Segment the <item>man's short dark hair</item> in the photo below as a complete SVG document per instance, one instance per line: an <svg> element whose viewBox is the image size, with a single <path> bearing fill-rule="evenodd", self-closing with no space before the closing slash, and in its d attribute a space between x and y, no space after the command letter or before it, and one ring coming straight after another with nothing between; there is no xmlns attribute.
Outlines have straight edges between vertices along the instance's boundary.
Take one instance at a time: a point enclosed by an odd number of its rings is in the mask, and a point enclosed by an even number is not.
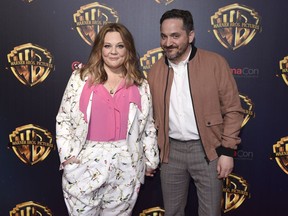
<svg viewBox="0 0 288 216"><path fill-rule="evenodd" d="M161 26L164 20L173 18L180 19L183 21L183 25L185 30L186 30L188 34L189 32L194 30L194 24L192 14L191 15L190 11L178 9L173 9L165 12L162 16L160 20L160 24Z"/></svg>

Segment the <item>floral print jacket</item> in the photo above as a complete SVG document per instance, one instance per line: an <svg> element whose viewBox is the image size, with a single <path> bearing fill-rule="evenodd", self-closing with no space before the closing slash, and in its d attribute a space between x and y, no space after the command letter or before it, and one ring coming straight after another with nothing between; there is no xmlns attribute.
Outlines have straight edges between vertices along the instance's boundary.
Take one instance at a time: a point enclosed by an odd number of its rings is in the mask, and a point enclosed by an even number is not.
<svg viewBox="0 0 288 216"><path fill-rule="evenodd" d="M156 136L156 131L153 118L152 103L149 86L145 79L143 83L139 88L138 86L141 97L141 112L135 103L130 103L128 120L127 141L128 148L132 159L132 165L136 170L137 176L140 182L144 184L145 169L148 167L153 169L157 168L159 161L159 153ZM85 122L84 115L79 108L79 104L81 93L86 81L81 80L79 71L74 71L71 76L66 87L58 113L56 119L56 140L61 164L65 161L73 156L77 157L85 143L88 131L89 119L91 111L91 104L88 104L87 113L88 122Z"/></svg>

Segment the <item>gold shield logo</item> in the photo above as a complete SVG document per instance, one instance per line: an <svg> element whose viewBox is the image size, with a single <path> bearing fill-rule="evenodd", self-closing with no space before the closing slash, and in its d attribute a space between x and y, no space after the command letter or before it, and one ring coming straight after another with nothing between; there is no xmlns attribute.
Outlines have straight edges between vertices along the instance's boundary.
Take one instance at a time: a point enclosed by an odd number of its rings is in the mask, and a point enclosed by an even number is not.
<svg viewBox="0 0 288 216"><path fill-rule="evenodd" d="M241 104L243 108L245 113L243 122L242 123L241 127L244 127L246 125L250 118L254 118L255 116L254 105L250 98L248 98L248 96L243 95L239 94L240 98Z"/></svg>
<svg viewBox="0 0 288 216"><path fill-rule="evenodd" d="M118 22L119 18L116 11L115 10L104 5L99 4L98 2L95 2L90 4L82 6L73 16L75 25L78 32L84 41L91 46L93 45L95 38L102 26L108 23L114 23Z"/></svg>
<svg viewBox="0 0 288 216"><path fill-rule="evenodd" d="M31 87L35 85L44 81L54 67L54 60L50 52L46 49L37 45L31 43L27 43L16 47L7 55L8 61L10 65L10 68L17 79L23 84Z"/></svg>
<svg viewBox="0 0 288 216"><path fill-rule="evenodd" d="M288 174L288 136L280 139L277 143L273 145L273 154L271 159L275 158L276 161L280 168L287 174Z"/></svg>
<svg viewBox="0 0 288 216"><path fill-rule="evenodd" d="M48 216L52 216L52 213L50 209L38 203L36 203L32 201L30 201L19 204L18 203L14 209L10 211L10 216Z"/></svg>
<svg viewBox="0 0 288 216"><path fill-rule="evenodd" d="M173 2L175 0L154 0L159 4L163 4L167 5Z"/></svg>
<svg viewBox="0 0 288 216"><path fill-rule="evenodd" d="M148 73L154 63L161 58L163 54L162 51L163 51L161 47L153 49L152 50L148 50L146 54L142 57L140 58L140 62L141 68L145 76L147 76L147 71Z"/></svg>
<svg viewBox="0 0 288 216"><path fill-rule="evenodd" d="M261 18L255 10L244 5L241 5L236 3L236 4L229 5L219 9L211 18L211 26L212 24L214 34L218 40L225 48L229 49L234 50L242 46L247 45L260 30L260 22Z"/></svg>
<svg viewBox="0 0 288 216"><path fill-rule="evenodd" d="M251 196L249 190L249 186L245 179L242 177L235 174L231 174L224 180L223 187L223 191L222 208L224 212L225 213L229 211L237 209L245 200L246 198L250 198Z"/></svg>
<svg viewBox="0 0 288 216"><path fill-rule="evenodd" d="M52 143L53 139L51 133L47 130L36 125L30 124L16 128L9 136L10 145L9 145L20 160L26 164L33 165L44 160L48 156L52 149L55 149L55 145Z"/></svg>
<svg viewBox="0 0 288 216"><path fill-rule="evenodd" d="M285 58L279 62L280 67L281 71L281 74L282 78L286 84L287 86L288 84L288 56L285 56L287 57L283 57Z"/></svg>
<svg viewBox="0 0 288 216"><path fill-rule="evenodd" d="M143 210L142 214L141 212L139 216L164 216L164 211L165 213L164 209L163 209L159 207L155 207L151 208Z"/></svg>

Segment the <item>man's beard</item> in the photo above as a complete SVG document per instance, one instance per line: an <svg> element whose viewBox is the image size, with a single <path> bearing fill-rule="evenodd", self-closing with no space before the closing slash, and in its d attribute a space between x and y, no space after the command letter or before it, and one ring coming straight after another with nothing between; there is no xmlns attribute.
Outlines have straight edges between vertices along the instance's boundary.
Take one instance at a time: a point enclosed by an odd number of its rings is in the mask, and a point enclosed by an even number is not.
<svg viewBox="0 0 288 216"><path fill-rule="evenodd" d="M186 51L189 45L188 43L187 45L182 47L182 49L179 49L179 47L172 46L168 47L164 47L164 53L167 58L172 61L175 60L176 60L182 57L182 56ZM176 53L172 52L174 53L171 53L166 51L172 48L174 49L178 49Z"/></svg>

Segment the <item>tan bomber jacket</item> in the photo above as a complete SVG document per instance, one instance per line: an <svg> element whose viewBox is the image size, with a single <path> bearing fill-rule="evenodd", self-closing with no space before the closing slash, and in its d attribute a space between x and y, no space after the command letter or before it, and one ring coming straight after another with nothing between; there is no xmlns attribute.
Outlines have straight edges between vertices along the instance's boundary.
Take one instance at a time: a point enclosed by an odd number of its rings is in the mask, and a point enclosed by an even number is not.
<svg viewBox="0 0 288 216"><path fill-rule="evenodd" d="M215 53L197 48L192 45L192 50L188 65L188 74L190 86L190 92L199 134L206 154L206 159L208 162L213 160L222 154L236 150L237 146L240 142L239 134L243 120L243 110L241 106L240 99L237 87L229 66L225 59L221 56ZM171 66L169 68L167 59L164 56L154 64L148 74L148 80L152 96L155 124L158 131L158 143L160 150L161 161L167 164L169 153L169 101L174 72Z"/></svg>

